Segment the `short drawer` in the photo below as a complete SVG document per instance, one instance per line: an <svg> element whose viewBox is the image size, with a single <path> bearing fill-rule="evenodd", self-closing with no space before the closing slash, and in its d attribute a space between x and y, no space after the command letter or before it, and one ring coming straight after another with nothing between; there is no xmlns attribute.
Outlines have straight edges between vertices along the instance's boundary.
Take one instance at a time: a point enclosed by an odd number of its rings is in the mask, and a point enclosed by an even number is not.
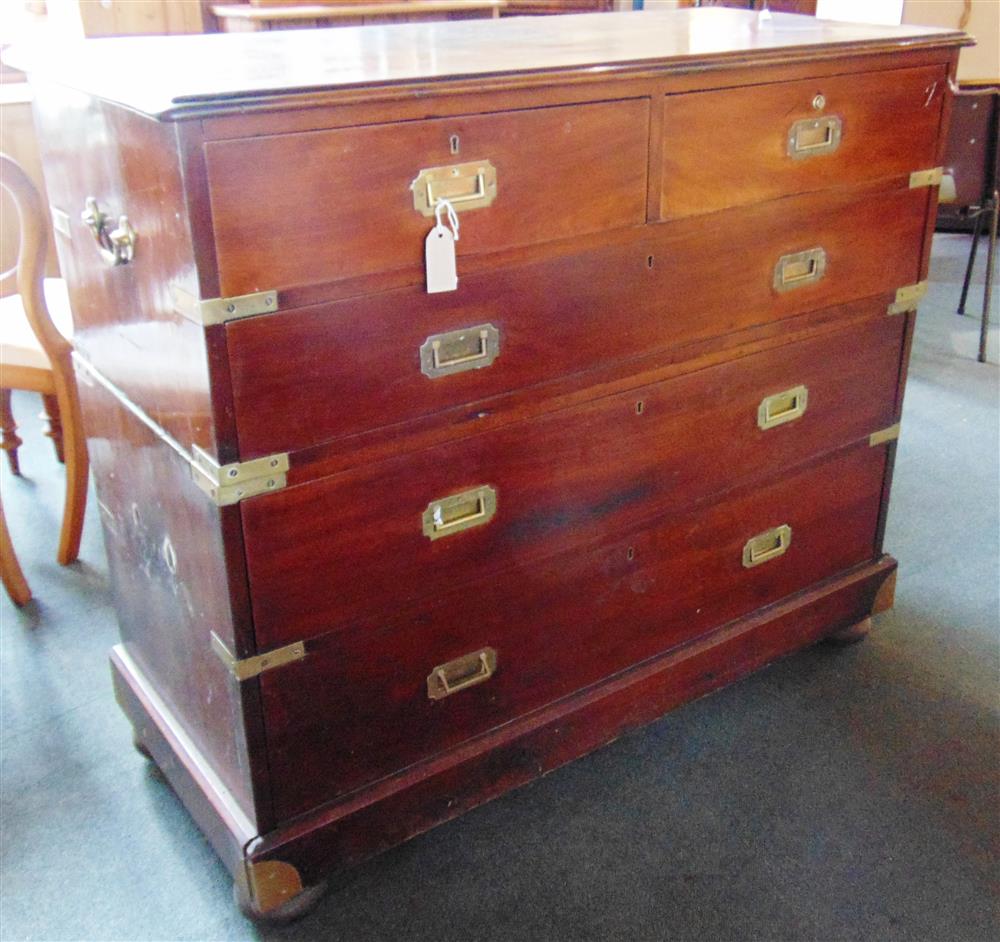
<svg viewBox="0 0 1000 942"><path fill-rule="evenodd" d="M434 597L348 632L338 632L309 643L305 660L260 676L276 816L285 819L448 748L873 557L886 451L863 443L798 473L781 475L700 512L662 520L592 551L558 556L545 562L456 590L440 572ZM763 548L754 565L747 565L748 546Z"/></svg>
<svg viewBox="0 0 1000 942"><path fill-rule="evenodd" d="M904 326L903 317L885 318L859 330L843 330L774 349L652 385L263 496L241 504L257 644L263 649L314 636L366 615L392 611L408 601L437 594L443 584L458 586L576 547L609 538L660 513L676 512L751 477L782 476L790 466L864 437L893 423Z"/></svg>
<svg viewBox="0 0 1000 942"><path fill-rule="evenodd" d="M531 386L544 396L544 384L576 375L585 384L587 372L684 344L799 315L815 309L880 295L918 281L928 191L899 189L889 191L820 193L730 211L707 220L696 218L646 228L635 240L524 266L462 277L455 293L428 295L421 286L231 322L226 328L240 453L244 460L273 452L293 451L369 429L393 425ZM809 262L795 259L810 251L823 262L810 278ZM434 369L431 346L437 341L440 368ZM781 271L790 281L776 286Z"/></svg>
<svg viewBox="0 0 1000 942"><path fill-rule="evenodd" d="M664 102L663 168L660 213L666 219L695 215L803 192L875 180L933 167L947 79L943 67L937 66L848 75L668 96Z"/></svg>
<svg viewBox="0 0 1000 942"><path fill-rule="evenodd" d="M424 240L434 221L416 208L415 200L435 199L449 194L461 216L458 256L490 252L646 222L649 100L624 100L207 143L205 150L221 290L225 296L327 282L391 270L423 267Z"/></svg>

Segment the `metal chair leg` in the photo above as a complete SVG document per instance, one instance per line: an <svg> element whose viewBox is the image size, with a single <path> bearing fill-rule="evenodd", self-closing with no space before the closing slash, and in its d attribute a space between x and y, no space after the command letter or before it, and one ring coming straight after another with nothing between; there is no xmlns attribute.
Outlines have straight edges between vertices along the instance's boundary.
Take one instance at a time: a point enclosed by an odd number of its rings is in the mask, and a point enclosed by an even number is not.
<svg viewBox="0 0 1000 942"><path fill-rule="evenodd" d="M991 201L991 221L984 294L983 308L979 347L978 362L986 363L986 353L989 325L989 318L992 296L992 286L995 264L996 246L998 234L998 216L1000 216L1000 191L994 190Z"/></svg>
<svg viewBox="0 0 1000 942"><path fill-rule="evenodd" d="M976 256L985 213L985 207L980 207L976 213L973 237L970 253L967 264L960 300L957 311L957 315L964 315L966 303Z"/></svg>

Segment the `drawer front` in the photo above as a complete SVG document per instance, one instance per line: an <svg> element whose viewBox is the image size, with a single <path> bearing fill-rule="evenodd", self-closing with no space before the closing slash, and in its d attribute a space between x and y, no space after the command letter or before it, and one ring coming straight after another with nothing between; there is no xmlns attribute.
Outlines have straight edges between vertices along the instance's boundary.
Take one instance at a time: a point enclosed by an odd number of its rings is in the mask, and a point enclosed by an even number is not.
<svg viewBox="0 0 1000 942"><path fill-rule="evenodd" d="M209 143L205 148L222 294L226 296L326 282L384 271L423 267L424 241L434 222L415 208L411 186L424 169L456 167L488 161L497 175L493 204L470 209L453 197L461 222L458 256L490 252L645 222L648 156L648 99L636 99ZM488 185L472 168L460 171L458 196L469 195ZM426 182L416 188L426 196Z"/></svg>
<svg viewBox="0 0 1000 942"><path fill-rule="evenodd" d="M697 513L662 521L590 552L570 554L456 591L444 585L434 598L353 630L317 639L302 662L260 676L277 816L282 820L452 746L872 557L885 464L885 448L863 444L791 476L778 475L763 486ZM744 566L744 550L754 537L784 526L791 533L785 551L753 566Z"/></svg>
<svg viewBox="0 0 1000 942"><path fill-rule="evenodd" d="M815 194L728 212L708 222L700 218L652 228L626 243L501 271L483 272L461 279L457 292L431 296L418 287L232 322L227 332L240 450L244 459L273 452L292 451L368 429L391 425L573 375L610 365L686 343L798 315L814 309L877 295L917 281L928 191L904 189L880 193ZM774 284L779 259L818 249L824 254L822 277L778 291ZM468 359L457 370L429 371L425 355L429 341L444 337L440 361ZM449 352L447 337L465 337ZM479 335L486 329L496 330L484 341ZM613 312L614 328L608 330L608 311Z"/></svg>
<svg viewBox="0 0 1000 942"><path fill-rule="evenodd" d="M747 204L797 193L885 178L934 166L943 99L947 86L944 68L934 66L675 95L665 98L661 217L668 219L713 212L734 205Z"/></svg>
<svg viewBox="0 0 1000 942"><path fill-rule="evenodd" d="M660 513L679 510L753 476L781 474L793 464L857 440L893 423L904 319L895 317L778 348L618 395L267 495L241 504L257 641L262 650L321 634L338 624L437 593L443 582L458 586L590 542L606 539ZM796 408L794 398L780 395L803 386L808 390L807 408L801 417L762 428L759 422L763 401L773 396L769 410L777 418Z"/></svg>

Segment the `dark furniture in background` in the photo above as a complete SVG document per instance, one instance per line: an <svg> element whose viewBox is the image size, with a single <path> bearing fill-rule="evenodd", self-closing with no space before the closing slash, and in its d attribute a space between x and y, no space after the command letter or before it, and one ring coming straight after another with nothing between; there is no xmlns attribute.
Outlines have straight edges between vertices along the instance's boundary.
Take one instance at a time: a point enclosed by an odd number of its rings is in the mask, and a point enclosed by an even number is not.
<svg viewBox="0 0 1000 942"><path fill-rule="evenodd" d="M238 32L270 31L291 29L375 25L410 22L428 22L490 18L499 16L507 0L331 0L295 3L277 3L272 1L267 3L227 2L210 2L205 5L204 22L206 31Z"/></svg>
<svg viewBox="0 0 1000 942"><path fill-rule="evenodd" d="M943 169L946 178L936 228L945 231L973 231L973 238L957 312L964 315L980 238L984 231L987 235L987 267L984 291L978 360L985 363L990 316L993 280L995 276L1000 170L1000 85L995 83L956 87L951 128L949 133Z"/></svg>
<svg viewBox="0 0 1000 942"><path fill-rule="evenodd" d="M535 15L544 15L574 13L607 12L613 9L614 0L507 0L500 16Z"/></svg>
<svg viewBox="0 0 1000 942"><path fill-rule="evenodd" d="M680 0L680 6L702 7L719 6L758 11L766 8L773 12L783 12L807 15L815 15L817 6L817 0Z"/></svg>

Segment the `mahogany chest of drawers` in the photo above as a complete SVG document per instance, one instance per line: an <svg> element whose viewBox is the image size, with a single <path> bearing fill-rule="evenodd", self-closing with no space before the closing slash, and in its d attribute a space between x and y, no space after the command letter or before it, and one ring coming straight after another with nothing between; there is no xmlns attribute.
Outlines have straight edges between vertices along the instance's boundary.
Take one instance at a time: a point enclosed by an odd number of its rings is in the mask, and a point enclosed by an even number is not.
<svg viewBox="0 0 1000 942"><path fill-rule="evenodd" d="M855 638L891 600L895 563L881 548L914 310L925 279L959 32L828 24L805 18L711 9L255 35L100 41L33 76L54 224L74 307L78 372L123 640L111 655L117 695L136 732L232 871L243 905L254 914L286 914L310 900L326 876L536 777L689 700L822 637ZM424 245L442 198L458 212L457 289L430 293L425 282Z"/></svg>

